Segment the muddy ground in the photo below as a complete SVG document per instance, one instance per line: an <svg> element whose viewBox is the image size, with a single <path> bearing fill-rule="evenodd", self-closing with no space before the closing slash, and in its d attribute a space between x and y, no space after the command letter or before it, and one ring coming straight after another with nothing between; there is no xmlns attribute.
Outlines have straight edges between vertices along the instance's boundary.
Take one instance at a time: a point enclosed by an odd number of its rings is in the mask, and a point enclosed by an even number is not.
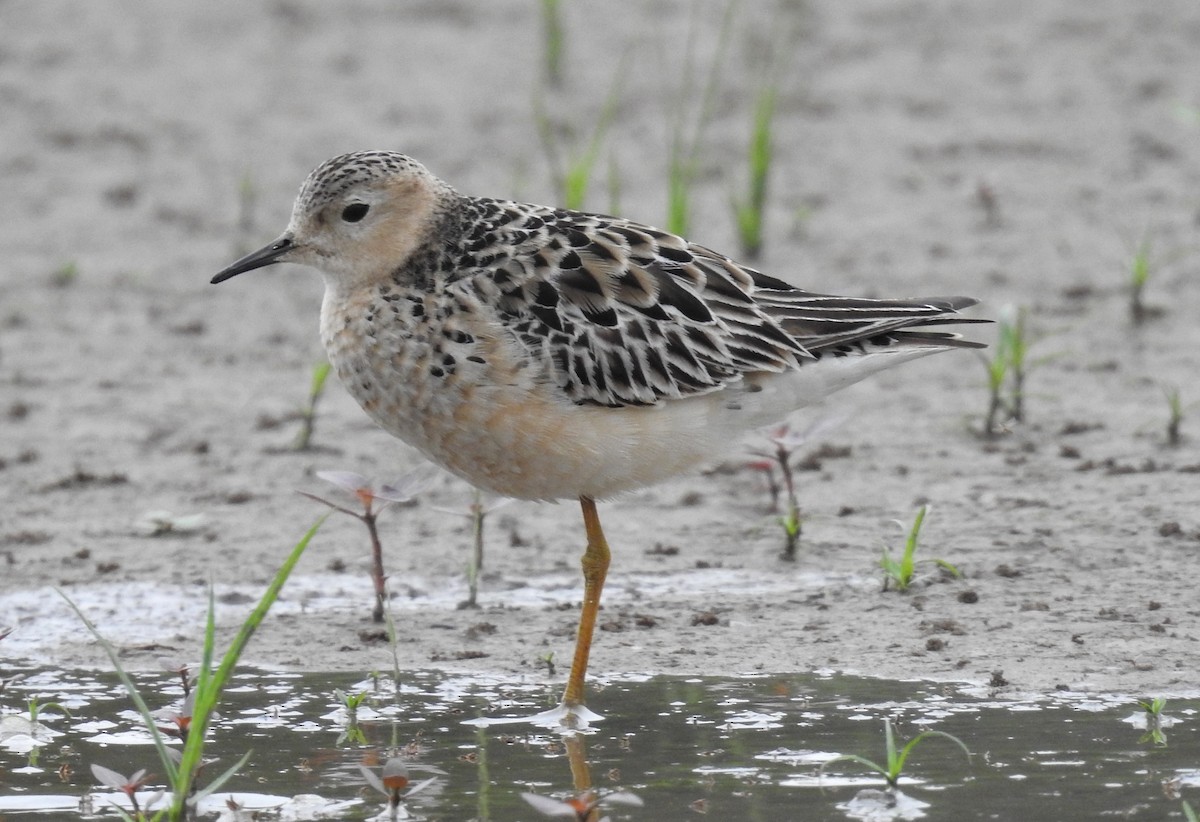
<svg viewBox="0 0 1200 822"><path fill-rule="evenodd" d="M746 187L745 149L765 52L783 45L766 246L758 267L814 290L869 295L974 294L988 318L1025 306L1033 339L1024 421L993 440L978 436L987 396L982 360L958 351L897 368L796 416L795 425L838 419L798 476L806 519L799 561L785 564L764 483L737 448L704 471L602 506L615 561L593 659L593 672L737 673L842 670L880 676L1161 694L1200 690L1197 583L1200 525L1196 408L1200 302L1200 7L1189 1L1060 0L743 2L720 52L720 4L696 14L689 3L566 4L563 87L542 92L547 115L585 142L625 58L619 108L604 145L588 207L609 211L615 174L621 214L661 225L675 100L697 113L713 55L724 53L708 126L700 136L691 238L737 255L730 198ZM321 286L313 272L277 266L214 288L210 275L283 229L297 185L317 162L362 147L405 150L466 192L558 203L533 115L542 80L542 31L535 2L158 3L7 0L0 5L0 624L16 629L0 645L0 668L31 659L66 666L106 664L51 589L72 595L138 668L196 657L207 582L215 582L224 639L320 509L295 491L334 492L312 473L336 468L388 479L418 464L414 454L373 427L337 384L321 400L313 450L289 451L319 348L316 325ZM563 668L572 648L582 527L576 506L513 503L491 514L479 610L464 610L470 489L443 475L416 505L382 515L402 665L545 678L547 653ZM322 529L246 658L273 668L362 671L391 668L391 652L372 627L365 531L341 516ZM880 592L879 554L923 501L932 504L921 552L956 564L963 580L926 579L907 595ZM1162 314L1133 326L1126 293L1132 256L1145 240L1153 267L1146 297ZM204 518L191 532L153 535L143 520L152 511ZM1178 387L1185 407L1182 445L1167 445L1165 387ZM683 82L689 37L696 57L691 90Z"/></svg>

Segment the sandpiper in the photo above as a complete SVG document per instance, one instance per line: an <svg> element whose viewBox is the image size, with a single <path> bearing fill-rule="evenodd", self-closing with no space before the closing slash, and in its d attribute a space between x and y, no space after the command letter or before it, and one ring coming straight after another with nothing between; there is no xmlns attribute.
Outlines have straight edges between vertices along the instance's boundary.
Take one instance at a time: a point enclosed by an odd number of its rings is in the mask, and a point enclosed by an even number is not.
<svg viewBox="0 0 1200 822"><path fill-rule="evenodd" d="M582 708L588 655L610 556L595 501L675 476L722 454L743 435L883 368L942 350L981 347L939 327L973 320L956 314L977 301L964 297L884 300L824 295L805 291L675 235L630 220L524 203L461 195L415 160L391 151L367 151L337 156L314 169L300 189L288 227L277 240L231 264L212 279L213 284L278 261L309 265L321 271L326 286L319 329L338 378L376 423L446 469L484 490L534 500L579 499L588 540L582 559L585 588L574 657L563 698L565 709Z"/></svg>

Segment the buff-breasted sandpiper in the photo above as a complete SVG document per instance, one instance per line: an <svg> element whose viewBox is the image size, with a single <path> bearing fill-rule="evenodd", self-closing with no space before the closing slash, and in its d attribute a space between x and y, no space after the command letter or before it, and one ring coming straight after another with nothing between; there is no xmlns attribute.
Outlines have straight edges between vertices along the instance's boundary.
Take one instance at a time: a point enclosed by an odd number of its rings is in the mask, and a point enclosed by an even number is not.
<svg viewBox="0 0 1200 822"><path fill-rule="evenodd" d="M743 435L885 367L946 349L979 347L937 327L968 320L956 313L977 301L963 297L881 300L809 293L677 236L633 221L537 205L461 195L413 159L393 152L368 151L337 156L314 169L300 189L289 225L280 238L223 269L212 283L279 261L309 265L321 271L326 286L319 327L328 356L342 383L378 425L473 485L502 495L532 500L579 499L588 541L582 560L585 588L575 653L562 703L568 709L582 706L588 654L610 556L594 501L675 476L722 454Z"/></svg>

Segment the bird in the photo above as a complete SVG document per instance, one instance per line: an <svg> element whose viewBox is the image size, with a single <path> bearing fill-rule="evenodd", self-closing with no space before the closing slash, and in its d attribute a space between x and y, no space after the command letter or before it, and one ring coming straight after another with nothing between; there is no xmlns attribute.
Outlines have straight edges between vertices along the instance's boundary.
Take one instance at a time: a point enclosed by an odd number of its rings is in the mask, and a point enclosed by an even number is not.
<svg viewBox="0 0 1200 822"><path fill-rule="evenodd" d="M596 502L682 474L718 457L742 437L881 369L943 350L984 347L941 326L987 320L959 316L973 298L875 299L811 293L680 236L629 219L501 199L463 195L404 153L372 150L339 155L317 166L302 184L283 235L212 276L214 285L248 271L283 262L315 267L325 280L319 331L331 365L341 382L375 423L438 465L484 491L527 500L579 500L587 539L581 562L584 586L575 650L560 706L568 712L585 710L585 681L592 638L611 555Z"/></svg>

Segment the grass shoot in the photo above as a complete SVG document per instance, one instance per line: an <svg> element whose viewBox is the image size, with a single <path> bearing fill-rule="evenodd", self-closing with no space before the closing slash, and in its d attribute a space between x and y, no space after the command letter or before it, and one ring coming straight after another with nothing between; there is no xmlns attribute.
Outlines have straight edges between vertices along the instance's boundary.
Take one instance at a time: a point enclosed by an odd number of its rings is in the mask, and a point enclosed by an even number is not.
<svg viewBox="0 0 1200 822"><path fill-rule="evenodd" d="M584 210L594 170L608 131L618 112L627 61L623 59L617 68L610 91L586 144L580 151L576 148L565 150L568 155L564 160L564 145L576 142L567 128L555 122L546 110L546 103L541 94L535 97L535 118L540 139L549 164L554 185L565 209Z"/></svg>
<svg viewBox="0 0 1200 822"><path fill-rule="evenodd" d="M312 526L295 546L268 586L258 604L242 624L232 643L214 670L215 640L215 599L210 585L201 663L194 689L184 702L176 721L183 743L182 754L166 745L163 733L139 690L122 665L116 649L71 599L61 590L57 591L104 650L150 734L171 790L168 805L149 818L135 805L136 818L122 813L125 818L164 820L182 822L199 801L229 780L251 756L249 750L234 764L209 782L203 789L197 789L197 779L203 764L202 756L207 732L221 695L249 641L278 597L282 588L310 542L324 521L323 517ZM108 769L102 769L103 777L93 770L98 780L127 794L134 793L147 778L142 771L127 778ZM119 778L119 786L109 783Z"/></svg>
<svg viewBox="0 0 1200 822"><path fill-rule="evenodd" d="M745 259L756 260L761 254L763 243L764 217L773 152L772 127L774 118L777 90L774 85L768 84L759 91L754 113L752 133L748 154L749 168L749 188L745 199L733 202L742 252Z"/></svg>
<svg viewBox="0 0 1200 822"><path fill-rule="evenodd" d="M330 363L323 361L314 366L311 376L309 397L305 408L300 412L301 428L293 444L293 449L299 451L309 450L312 446L312 439L315 427L316 409L319 401L323 394L327 379L331 369Z"/></svg>
<svg viewBox="0 0 1200 822"><path fill-rule="evenodd" d="M993 437L1000 433L1007 422L1024 422L1026 411L1026 383L1029 369L1038 363L1029 360L1028 354L1033 342L1027 327L1027 308L1020 307L1000 319L998 339L992 350L992 358L983 360L987 371L989 402L983 430L984 436Z"/></svg>
<svg viewBox="0 0 1200 822"><path fill-rule="evenodd" d="M358 710L369 694L364 692L354 694L346 692L340 689L335 689L335 697L342 706L346 714L346 729L338 736L337 745L346 744L364 745L367 741L363 730L359 725Z"/></svg>
<svg viewBox="0 0 1200 822"><path fill-rule="evenodd" d="M482 492L477 489L472 489L472 500L465 515L472 520L472 554L467 566L468 599L458 604L458 609L478 608L477 600L479 577L483 567L485 522L488 515L511 502L511 498L500 498L485 504ZM461 514L461 512L444 509L437 509L446 513Z"/></svg>
<svg viewBox="0 0 1200 822"><path fill-rule="evenodd" d="M1144 237L1135 250L1130 261L1128 280L1130 317L1134 325L1140 325L1162 313L1162 309L1149 307L1144 300L1146 287L1156 270L1151 255L1151 244L1148 237Z"/></svg>
<svg viewBox="0 0 1200 822"><path fill-rule="evenodd" d="M883 592L891 587L900 592L906 592L916 579L916 566L923 562L932 562L956 577L961 576L956 567L942 559L917 560L915 556L919 543L922 526L929 509L929 505L922 505L909 529L904 548L899 559L894 558L885 544L879 564L884 571Z"/></svg>
<svg viewBox="0 0 1200 822"><path fill-rule="evenodd" d="M1158 747L1165 747L1167 742L1163 712L1167 703L1166 699L1162 697L1156 697L1138 700L1138 705L1143 711L1146 731L1139 739L1139 743L1151 743Z"/></svg>
<svg viewBox="0 0 1200 822"><path fill-rule="evenodd" d="M774 467L778 468L786 496L784 513L777 518L785 537L785 544L781 559L794 562L802 531L803 519L799 506L794 475L795 468L794 457L800 447L816 439L841 423L841 418L827 417L818 420L803 431L795 431L786 423L773 429L768 436L769 449L754 449L753 453L765 459L761 462L756 462L751 465L765 472L772 500L772 510L777 512L780 488L775 478Z"/></svg>
<svg viewBox="0 0 1200 822"><path fill-rule="evenodd" d="M407 474L391 485L384 484L376 488L364 477L353 472L337 471L320 471L315 473L319 478L337 486L355 497L362 507L360 512L332 502L313 494L301 491L301 495L362 521L367 528L372 550L372 576L375 592L375 602L371 618L376 623L384 623L384 608L386 600L386 578L383 568L382 548L378 533L377 522L378 515L391 504L410 502L426 488L433 476L420 468Z"/></svg>
<svg viewBox="0 0 1200 822"><path fill-rule="evenodd" d="M555 87L561 86L563 81L562 59L565 46L565 32L561 12L561 3L557 0L541 0L541 16L543 35L544 74L546 83Z"/></svg>
<svg viewBox="0 0 1200 822"><path fill-rule="evenodd" d="M1180 389L1176 386L1164 386L1163 390L1165 395L1169 413L1166 428L1166 439L1169 446L1178 447L1182 441L1181 426L1184 414L1184 410L1182 402Z"/></svg>
<svg viewBox="0 0 1200 822"><path fill-rule="evenodd" d="M677 103L671 119L672 128L668 154L668 178L666 230L681 236L688 235L691 219L691 191L699 166L700 150L707 127L712 118L716 91L723 74L736 3L730 2L726 8L717 45L698 107L689 110L688 103L695 99L695 51L699 25L699 11L694 12L685 49L682 85L675 97ZM693 9L700 10L700 4Z"/></svg>
<svg viewBox="0 0 1200 822"><path fill-rule="evenodd" d="M58 288L65 288L73 285L78 281L79 269L77 263L73 261L68 261L55 270L51 275L50 280L51 285Z"/></svg>
<svg viewBox="0 0 1200 822"><path fill-rule="evenodd" d="M820 766L820 773L823 775L828 766L839 761L852 761L863 765L884 777L890 789L896 789L903 772L907 759L919 744L929 738L940 737L952 741L962 749L970 761L971 753L961 739L946 732L933 730L922 732L901 747L897 746L894 729L890 719L885 719L885 760L886 764L882 765L868 758L853 754L843 754L826 761Z"/></svg>

